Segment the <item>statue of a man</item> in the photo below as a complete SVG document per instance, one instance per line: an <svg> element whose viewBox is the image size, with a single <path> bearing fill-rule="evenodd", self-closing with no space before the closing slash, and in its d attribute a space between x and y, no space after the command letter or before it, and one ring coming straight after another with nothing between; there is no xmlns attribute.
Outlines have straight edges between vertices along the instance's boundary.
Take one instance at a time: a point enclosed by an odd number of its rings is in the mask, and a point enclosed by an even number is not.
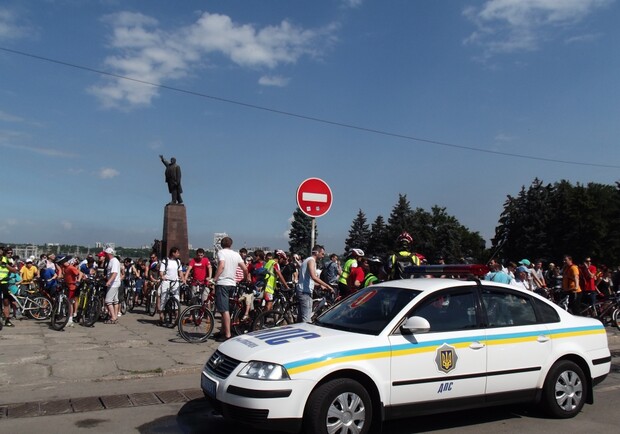
<svg viewBox="0 0 620 434"><path fill-rule="evenodd" d="M183 202L181 196L182 191L181 180L181 170L180 166L176 164L176 160L173 156L169 162L164 159L163 155L159 155L162 162L166 167L165 174L165 182L167 183L170 194L171 192L172 198L170 204L182 204Z"/></svg>

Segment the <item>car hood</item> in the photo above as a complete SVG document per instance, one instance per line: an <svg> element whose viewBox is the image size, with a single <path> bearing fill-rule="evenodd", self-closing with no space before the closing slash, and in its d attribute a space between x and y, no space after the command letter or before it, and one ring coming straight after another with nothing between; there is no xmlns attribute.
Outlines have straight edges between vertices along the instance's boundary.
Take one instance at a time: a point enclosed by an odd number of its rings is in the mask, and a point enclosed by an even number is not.
<svg viewBox="0 0 620 434"><path fill-rule="evenodd" d="M270 362L287 365L306 359L324 359L354 350L373 347L373 341L377 344L378 338L375 336L336 330L305 323L297 324L254 332L233 338L220 345L218 350L228 356L243 362L253 360Z"/></svg>

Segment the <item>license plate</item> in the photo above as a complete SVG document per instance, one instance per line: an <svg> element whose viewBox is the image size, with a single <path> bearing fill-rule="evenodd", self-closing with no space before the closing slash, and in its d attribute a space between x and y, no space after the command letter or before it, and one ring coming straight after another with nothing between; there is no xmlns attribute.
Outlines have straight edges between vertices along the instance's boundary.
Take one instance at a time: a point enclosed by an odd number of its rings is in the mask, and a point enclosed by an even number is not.
<svg viewBox="0 0 620 434"><path fill-rule="evenodd" d="M217 397L216 396L216 391L217 385L215 382L203 375L201 378L201 386L204 392L209 396L213 398Z"/></svg>

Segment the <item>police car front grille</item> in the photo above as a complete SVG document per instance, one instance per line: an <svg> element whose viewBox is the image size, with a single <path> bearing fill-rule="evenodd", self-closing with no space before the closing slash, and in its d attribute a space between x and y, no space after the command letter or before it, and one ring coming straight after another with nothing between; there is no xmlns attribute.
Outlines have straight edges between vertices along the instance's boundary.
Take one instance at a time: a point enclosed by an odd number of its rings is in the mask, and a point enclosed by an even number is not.
<svg viewBox="0 0 620 434"><path fill-rule="evenodd" d="M219 378L224 379L228 377L232 372L241 362L229 357L218 351L216 351L207 362L207 371L211 374Z"/></svg>

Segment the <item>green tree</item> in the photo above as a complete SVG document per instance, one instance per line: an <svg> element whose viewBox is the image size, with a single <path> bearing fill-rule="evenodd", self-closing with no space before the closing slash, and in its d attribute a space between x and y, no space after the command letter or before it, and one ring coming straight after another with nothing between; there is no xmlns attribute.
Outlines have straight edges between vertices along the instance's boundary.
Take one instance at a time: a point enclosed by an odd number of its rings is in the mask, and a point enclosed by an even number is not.
<svg viewBox="0 0 620 434"><path fill-rule="evenodd" d="M367 252L369 247L371 232L370 232L366 217L363 211L359 209L358 213L351 226L348 237L345 242L345 251L347 251L351 248L359 248Z"/></svg>
<svg viewBox="0 0 620 434"><path fill-rule="evenodd" d="M298 207L293 214L293 220L291 223L291 229L289 232L289 248L290 252L299 254L303 257L307 256L310 254L312 239L312 218L303 213ZM318 238L318 230L315 222L315 243Z"/></svg>
<svg viewBox="0 0 620 434"><path fill-rule="evenodd" d="M372 224L368 248L369 254L383 258L387 256L389 252L389 246L390 246L387 228L383 217L379 215Z"/></svg>
<svg viewBox="0 0 620 434"><path fill-rule="evenodd" d="M412 209L406 195L399 194L398 202L393 208L388 219L387 232L389 249L393 251L396 247L396 240L399 234L404 231L411 232L414 226L414 218Z"/></svg>

